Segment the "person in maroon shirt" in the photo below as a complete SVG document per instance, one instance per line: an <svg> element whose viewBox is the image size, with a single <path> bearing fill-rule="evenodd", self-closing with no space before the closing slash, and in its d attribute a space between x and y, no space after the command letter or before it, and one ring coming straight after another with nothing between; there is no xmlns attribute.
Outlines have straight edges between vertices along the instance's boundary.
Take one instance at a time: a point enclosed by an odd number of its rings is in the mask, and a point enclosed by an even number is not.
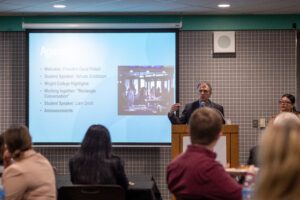
<svg viewBox="0 0 300 200"><path fill-rule="evenodd" d="M191 136L191 145L188 146L187 150L172 161L167 168L167 182L169 190L178 198L183 199L195 199L218 200L241 200L242 196L241 192L242 188L224 169L222 165L216 160L216 153L212 152L221 134L222 126L222 118L218 112L211 108L203 108L201 109L197 109L192 115L189 122L189 132Z"/></svg>

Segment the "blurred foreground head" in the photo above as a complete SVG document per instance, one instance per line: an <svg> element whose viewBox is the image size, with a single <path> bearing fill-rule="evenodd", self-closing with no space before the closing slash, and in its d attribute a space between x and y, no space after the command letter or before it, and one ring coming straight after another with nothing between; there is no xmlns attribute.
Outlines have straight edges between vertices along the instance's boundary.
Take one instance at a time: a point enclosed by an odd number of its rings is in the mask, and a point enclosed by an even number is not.
<svg viewBox="0 0 300 200"><path fill-rule="evenodd" d="M267 128L263 135L259 155L261 165L256 190L256 200L261 200L270 199L274 200L289 199L299 199L300 195L300 119L294 114L290 112L283 112L277 116L271 124Z"/></svg>

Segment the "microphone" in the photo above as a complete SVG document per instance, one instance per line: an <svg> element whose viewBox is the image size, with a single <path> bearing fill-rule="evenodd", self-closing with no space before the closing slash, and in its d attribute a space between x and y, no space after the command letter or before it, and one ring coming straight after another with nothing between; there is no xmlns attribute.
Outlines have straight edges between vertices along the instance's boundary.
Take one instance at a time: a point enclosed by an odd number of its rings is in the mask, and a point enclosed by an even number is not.
<svg viewBox="0 0 300 200"><path fill-rule="evenodd" d="M205 107L205 103L206 102L202 101L201 100L199 108L200 107L201 108Z"/></svg>

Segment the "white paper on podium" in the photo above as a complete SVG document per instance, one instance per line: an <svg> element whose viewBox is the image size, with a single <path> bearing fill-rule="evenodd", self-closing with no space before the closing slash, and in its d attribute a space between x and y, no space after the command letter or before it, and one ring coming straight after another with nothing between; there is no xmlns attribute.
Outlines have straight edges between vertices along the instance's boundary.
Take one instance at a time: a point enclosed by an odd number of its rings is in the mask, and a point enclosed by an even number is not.
<svg viewBox="0 0 300 200"><path fill-rule="evenodd" d="M221 136L218 141L214 149L214 152L216 152L217 156L216 160L219 161L225 168L227 165L227 160L226 143L226 136ZM191 144L190 137L191 136L183 136L183 140L182 145L183 152L186 151L188 145Z"/></svg>

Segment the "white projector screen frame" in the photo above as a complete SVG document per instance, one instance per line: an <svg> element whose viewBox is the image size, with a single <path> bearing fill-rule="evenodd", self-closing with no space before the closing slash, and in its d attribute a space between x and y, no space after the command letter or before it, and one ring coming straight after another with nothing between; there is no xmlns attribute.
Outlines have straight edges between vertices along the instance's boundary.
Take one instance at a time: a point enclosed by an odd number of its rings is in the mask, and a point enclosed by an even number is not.
<svg viewBox="0 0 300 200"><path fill-rule="evenodd" d="M148 146L155 145L170 145L171 139L171 124L166 117L171 104L175 102L176 97L177 47L178 41L177 30L170 30L42 30L27 30L28 49L27 104L27 123L35 145L61 145L65 146L79 145L88 127L93 124L103 124L110 130L112 141L115 145L125 146L136 145Z"/></svg>

